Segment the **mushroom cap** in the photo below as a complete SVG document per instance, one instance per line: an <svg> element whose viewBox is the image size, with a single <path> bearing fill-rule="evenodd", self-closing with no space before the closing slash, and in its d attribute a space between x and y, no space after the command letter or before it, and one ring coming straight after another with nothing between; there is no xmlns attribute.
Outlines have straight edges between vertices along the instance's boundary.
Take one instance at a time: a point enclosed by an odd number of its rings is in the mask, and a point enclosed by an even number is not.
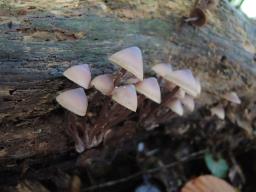
<svg viewBox="0 0 256 192"><path fill-rule="evenodd" d="M195 107L195 105L194 98L188 95L185 95L185 97L181 99L181 103L191 112L194 111Z"/></svg>
<svg viewBox="0 0 256 192"><path fill-rule="evenodd" d="M190 15L191 18L195 17L199 18L196 20L191 22L192 24L200 27L206 24L207 23L207 19L206 15L203 10L199 8L196 8L192 10L190 14Z"/></svg>
<svg viewBox="0 0 256 192"><path fill-rule="evenodd" d="M65 91L59 94L56 98L57 102L63 107L68 110L80 116L85 116L87 110L88 104L88 100L83 88L75 88L77 89L73 89Z"/></svg>
<svg viewBox="0 0 256 192"><path fill-rule="evenodd" d="M184 70L177 70L170 73L165 76L165 79L175 84L185 91L187 93L194 97L196 97L198 94L198 89L197 84L193 75L191 71L192 70L186 69L182 69Z"/></svg>
<svg viewBox="0 0 256 192"><path fill-rule="evenodd" d="M172 100L166 104L168 108L169 108L174 112L179 115L182 116L184 111L183 110L182 104L181 104L180 100L176 99Z"/></svg>
<svg viewBox="0 0 256 192"><path fill-rule="evenodd" d="M81 65L76 65L69 68L65 71L64 71L63 75L70 80L77 84L86 89L88 89L88 88L90 84L91 78L91 74L90 69L88 64L79 64Z"/></svg>
<svg viewBox="0 0 256 192"><path fill-rule="evenodd" d="M161 94L160 87L156 78L152 77L148 78L147 78L140 82L136 84L136 89L137 91L145 96L150 99L157 103L161 103Z"/></svg>
<svg viewBox="0 0 256 192"><path fill-rule="evenodd" d="M223 180L213 176L209 175L203 175L191 180L185 184L185 185L181 190L181 192L236 192L236 191L230 184Z"/></svg>
<svg viewBox="0 0 256 192"><path fill-rule="evenodd" d="M225 99L233 103L237 104L241 104L241 100L240 99L236 93L237 92L229 92L231 93L227 93L222 97Z"/></svg>
<svg viewBox="0 0 256 192"><path fill-rule="evenodd" d="M107 95L111 95L112 92L114 88L113 77L111 74L104 74L102 75L96 76L91 82L92 86L96 87L94 88L96 89L102 93L102 94Z"/></svg>
<svg viewBox="0 0 256 192"><path fill-rule="evenodd" d="M215 106L217 107L212 107L211 109L211 113L212 115L216 115L218 118L223 120L224 118L225 120L225 111L223 107L221 106Z"/></svg>
<svg viewBox="0 0 256 192"><path fill-rule="evenodd" d="M137 97L136 90L134 85L126 85L124 86L117 87L113 90L112 95L112 99L121 105L127 108L132 111L136 112L137 108Z"/></svg>
<svg viewBox="0 0 256 192"><path fill-rule="evenodd" d="M141 50L137 47L130 47L117 52L109 57L109 60L113 63L125 69L137 77L138 79L143 80L143 63Z"/></svg>
<svg viewBox="0 0 256 192"><path fill-rule="evenodd" d="M162 64L158 64L152 67L152 70L158 75L162 77L163 77L168 74L172 72L173 70L171 64L170 64L160 63Z"/></svg>

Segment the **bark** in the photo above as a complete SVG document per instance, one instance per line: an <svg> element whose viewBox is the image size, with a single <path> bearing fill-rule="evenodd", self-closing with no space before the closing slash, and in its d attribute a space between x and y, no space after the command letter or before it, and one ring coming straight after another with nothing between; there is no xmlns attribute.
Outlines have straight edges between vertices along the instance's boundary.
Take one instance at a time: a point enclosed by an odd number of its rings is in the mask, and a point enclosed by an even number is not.
<svg viewBox="0 0 256 192"><path fill-rule="evenodd" d="M61 90L76 86L61 76L62 72L70 66L80 63L88 63L92 69L93 76L104 73L112 73L116 70L107 60L107 56L126 47L135 45L143 49L144 65L147 76L153 73L149 70L153 65L161 62L172 63L175 69L188 68L200 78L203 89L201 97L197 101L197 109L206 110L211 106L221 101L221 95L227 92L236 91L244 103L239 107L230 107L230 118L237 125L236 119L241 119L239 126L245 129L248 134L253 137L253 116L247 117L255 107L256 67L255 62L256 24L228 5L227 1L221 1L217 8L206 12L208 20L207 24L199 28L191 25L182 23L182 17L188 16L194 5L193 1L168 0L146 1L126 1L122 0L110 1L65 1L54 0L41 3L8 1L0 2L0 125L0 159L7 165L17 167L16 159L39 158L52 154L64 154L72 150L71 139L66 136L66 125L64 112L55 101L56 96ZM97 103L97 98L93 98L93 91L89 90L87 94L92 95L91 110ZM197 111L188 117L183 117L200 121ZM203 118L210 114L199 114ZM202 124L207 124L208 120L204 120Z"/></svg>

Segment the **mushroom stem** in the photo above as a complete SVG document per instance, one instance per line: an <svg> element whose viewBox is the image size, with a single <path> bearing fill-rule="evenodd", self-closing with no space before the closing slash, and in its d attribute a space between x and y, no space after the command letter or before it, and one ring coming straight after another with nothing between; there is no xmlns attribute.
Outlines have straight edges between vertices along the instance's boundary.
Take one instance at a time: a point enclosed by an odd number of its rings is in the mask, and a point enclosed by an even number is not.
<svg viewBox="0 0 256 192"><path fill-rule="evenodd" d="M187 18L183 21L185 22L189 22L196 21L200 18L196 17L190 17L188 18Z"/></svg>
<svg viewBox="0 0 256 192"><path fill-rule="evenodd" d="M148 110L147 109L146 114L143 114L143 118L140 119L140 122L142 122L146 120L147 119L153 119L157 118L158 114L158 111L164 107L166 106L166 104L172 100L174 95L176 94L179 89L179 88L177 85L174 89L165 96L162 103L156 107L151 111L152 110Z"/></svg>
<svg viewBox="0 0 256 192"><path fill-rule="evenodd" d="M117 73L114 77L114 80L113 81L115 86L117 86L117 85L122 77L126 74L126 70L122 68L120 68Z"/></svg>

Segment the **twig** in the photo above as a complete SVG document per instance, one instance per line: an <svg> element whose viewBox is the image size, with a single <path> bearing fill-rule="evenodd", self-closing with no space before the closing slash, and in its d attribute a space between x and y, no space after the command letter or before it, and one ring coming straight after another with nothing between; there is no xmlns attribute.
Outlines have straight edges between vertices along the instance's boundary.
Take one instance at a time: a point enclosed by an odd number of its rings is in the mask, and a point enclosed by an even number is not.
<svg viewBox="0 0 256 192"><path fill-rule="evenodd" d="M146 173L148 174L151 173L157 172L162 170L163 169L167 169L175 166L182 162L185 162L191 160L191 159L201 155L205 153L207 150L205 149L191 154L185 157L180 159L177 161L164 165L160 167L155 168L146 170L147 171L141 171L131 175L130 176L119 179L96 185L86 188L83 190L81 190L85 192L88 191L93 191L102 188L113 186L117 184L123 183L138 177Z"/></svg>

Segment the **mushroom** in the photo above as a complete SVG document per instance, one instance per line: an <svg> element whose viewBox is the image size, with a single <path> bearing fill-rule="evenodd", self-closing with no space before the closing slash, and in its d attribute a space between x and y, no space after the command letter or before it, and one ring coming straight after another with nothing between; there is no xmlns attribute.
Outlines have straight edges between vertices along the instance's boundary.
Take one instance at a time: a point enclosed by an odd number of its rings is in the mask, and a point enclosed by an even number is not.
<svg viewBox="0 0 256 192"><path fill-rule="evenodd" d="M194 77L191 71L192 70L186 69L182 69L184 70L177 70L170 73L165 76L165 79L180 87L182 89L187 93L194 97L198 96L199 92L198 86Z"/></svg>
<svg viewBox="0 0 256 192"><path fill-rule="evenodd" d="M215 106L217 107L212 107L211 109L211 113L212 115L216 115L218 118L223 120L224 118L225 120L225 111L223 107L221 106Z"/></svg>
<svg viewBox="0 0 256 192"><path fill-rule="evenodd" d="M172 72L173 70L172 71L172 66L170 64L160 63L162 64L158 64L152 67L152 70L158 75L162 77L163 77Z"/></svg>
<svg viewBox="0 0 256 192"><path fill-rule="evenodd" d="M83 88L75 88L77 89L73 89L65 91L59 94L56 98L57 102L63 107L68 110L80 116L85 116L87 110L88 104L88 100Z"/></svg>
<svg viewBox="0 0 256 192"><path fill-rule="evenodd" d="M137 97L136 90L134 85L126 85L124 86L117 87L113 90L112 95L112 99L121 105L127 108L132 111L136 112L137 108Z"/></svg>
<svg viewBox="0 0 256 192"><path fill-rule="evenodd" d="M110 56L109 59L112 63L117 65L130 72L131 73L140 80L142 81L143 79L143 63L141 50L137 47L131 47L124 49ZM118 81L120 76L118 76L114 78L114 82L115 84L117 80Z"/></svg>
<svg viewBox="0 0 256 192"><path fill-rule="evenodd" d="M218 178L211 175L203 175L191 180L185 184L185 185L181 190L181 192L194 192L198 191L207 192L236 192L236 190L228 183L224 180Z"/></svg>
<svg viewBox="0 0 256 192"><path fill-rule="evenodd" d="M206 24L207 23L207 19L205 14L203 10L199 8L194 8L191 12L189 18L187 18L183 21L188 22L196 26L200 27Z"/></svg>
<svg viewBox="0 0 256 192"><path fill-rule="evenodd" d="M183 115L183 108L181 103L179 99L174 99L172 100L167 103L166 102L166 106L172 110L172 111L181 116Z"/></svg>
<svg viewBox="0 0 256 192"><path fill-rule="evenodd" d="M80 65L76 65L69 68L65 71L64 71L63 75L70 80L74 82L82 87L86 89L88 89L90 84L91 78L91 74L90 69L88 64L82 64Z"/></svg>
<svg viewBox="0 0 256 192"><path fill-rule="evenodd" d="M148 78L147 78L140 82L135 85L138 92L142 94L146 97L152 100L157 103L161 103L161 93L159 85L156 78L152 77Z"/></svg>
<svg viewBox="0 0 256 192"><path fill-rule="evenodd" d="M189 96L190 95L185 95L184 98L181 98L181 102L190 112L194 111L195 105L195 103L193 97Z"/></svg>
<svg viewBox="0 0 256 192"><path fill-rule="evenodd" d="M97 76L91 81L91 85L95 87L95 89L96 89L102 93L102 94L107 95L111 95L112 91L114 90L114 86L113 77L111 74L105 74Z"/></svg>
<svg viewBox="0 0 256 192"><path fill-rule="evenodd" d="M212 10L216 8L219 3L219 0L201 0L200 5L199 6L203 9L207 9Z"/></svg>
<svg viewBox="0 0 256 192"><path fill-rule="evenodd" d="M235 104L241 104L241 100L240 99L236 93L237 92L229 92L231 93L227 93L223 95L223 98Z"/></svg>

